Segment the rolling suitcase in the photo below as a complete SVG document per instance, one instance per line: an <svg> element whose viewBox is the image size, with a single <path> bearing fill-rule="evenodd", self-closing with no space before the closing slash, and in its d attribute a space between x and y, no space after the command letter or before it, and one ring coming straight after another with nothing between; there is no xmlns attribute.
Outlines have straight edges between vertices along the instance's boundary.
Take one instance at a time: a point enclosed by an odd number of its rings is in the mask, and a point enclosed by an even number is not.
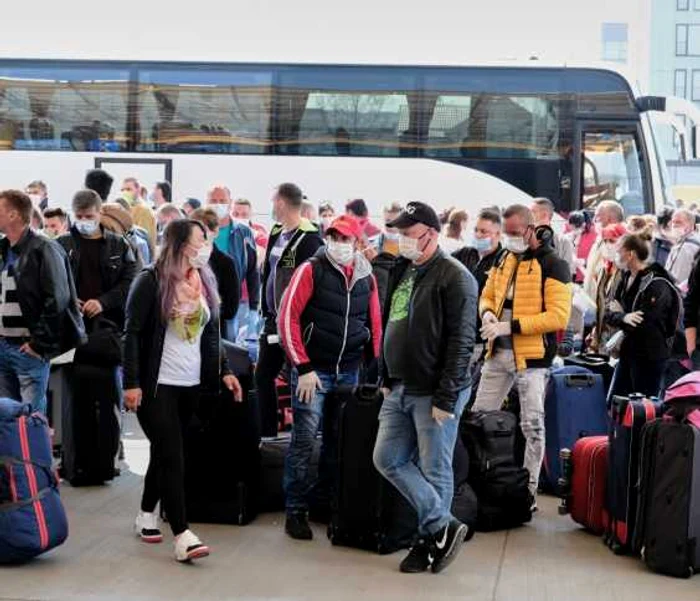
<svg viewBox="0 0 700 601"><path fill-rule="evenodd" d="M640 474L638 524L634 545L649 568L656 572L677 577L689 577L700 570L700 429L690 424L666 419L653 421L645 426L643 434Z"/></svg>
<svg viewBox="0 0 700 601"><path fill-rule="evenodd" d="M610 358L605 355L593 353L578 353L564 358L564 366L574 366L586 368L595 374L600 374L603 379L603 384L606 397L610 387L614 373L614 368L610 363Z"/></svg>
<svg viewBox="0 0 700 601"><path fill-rule="evenodd" d="M582 438L576 441L568 459L570 463L565 471L564 481L567 489L564 493L566 511L561 513L569 513L572 519L596 535L602 535L608 529L609 517L606 507L606 496L609 440L607 436L594 436ZM565 449L562 454L566 454Z"/></svg>
<svg viewBox="0 0 700 601"><path fill-rule="evenodd" d="M341 389L336 392L338 421L338 471L328 535L333 545L349 546L387 554L410 546L417 530L417 517L413 509L398 491L378 473L373 463L373 453L379 426L378 418L383 398L376 386L365 386L357 389Z"/></svg>
<svg viewBox="0 0 700 601"><path fill-rule="evenodd" d="M116 367L103 367L75 363L72 369L72 393L69 397L62 399L62 421L61 476L74 486L99 485L111 480L115 477L115 466L120 440L119 410L120 386Z"/></svg>
<svg viewBox="0 0 700 601"><path fill-rule="evenodd" d="M607 493L607 506L610 517L609 528L606 536L606 540L611 549L618 554L630 552L635 529L637 512L637 492L636 488L639 472L639 458L642 430L646 423L662 415L663 411L663 403L657 400L650 400L635 394L628 397L613 396L611 406L611 425L609 437L609 463Z"/></svg>
<svg viewBox="0 0 700 601"><path fill-rule="evenodd" d="M52 456L48 425L44 416L31 412L31 407L9 399L0 399L0 564L23 562L62 544L68 536L68 525L66 516L59 494L59 481L52 467Z"/></svg>
<svg viewBox="0 0 700 601"><path fill-rule="evenodd" d="M260 468L259 431L256 425L258 410L250 393L252 379L251 366L246 348L224 341L223 345L228 357L229 366L238 378L242 388L244 401L240 404L234 400L230 391L224 390L220 395L212 397L202 397L197 410L186 430L184 440L185 472L185 492L187 519L192 522L246 525L255 518L257 511L257 491Z"/></svg>
<svg viewBox="0 0 700 601"><path fill-rule="evenodd" d="M475 529L479 531L489 531L512 528L530 521L532 516L531 510L532 500L528 487L529 481L529 473L516 458L516 432L518 425L516 416L509 411L465 412L460 423L460 435L469 455L469 483L477 497L478 505Z"/></svg>
<svg viewBox="0 0 700 601"><path fill-rule="evenodd" d="M585 368L576 366L567 366L552 370L547 386L545 400L545 458L540 483L542 490L556 492L561 474L560 453L563 448L571 449L580 437L606 435L608 431L608 424L603 377Z"/></svg>

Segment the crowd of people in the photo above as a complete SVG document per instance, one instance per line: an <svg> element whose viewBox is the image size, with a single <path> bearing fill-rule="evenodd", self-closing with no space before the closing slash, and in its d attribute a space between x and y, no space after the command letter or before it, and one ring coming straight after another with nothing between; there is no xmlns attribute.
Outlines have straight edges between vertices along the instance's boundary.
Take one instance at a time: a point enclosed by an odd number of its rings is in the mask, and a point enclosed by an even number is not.
<svg viewBox="0 0 700 601"><path fill-rule="evenodd" d="M157 509L160 502L175 538L175 558L185 561L209 555L209 549L189 528L185 509L183 430L203 392L228 390L234 403L245 396L223 353L221 339L245 344L254 363L261 437L278 435L277 377L287 364L292 392L293 432L285 469L286 534L301 541L313 538L308 519L313 443L324 415L324 399L339 387L367 381L380 385L384 395L374 456L375 466L413 506L418 517L417 541L401 565L402 572L442 571L474 533L450 514L453 491L452 457L462 411L498 409L513 387L517 391L533 511L544 452L544 395L549 370L559 357L586 350L609 358L617 365L609 393L657 395L674 377L700 363L696 346L700 304L700 237L696 232L696 215L687 209L666 210L657 216L626 216L620 203L606 200L593 209L571 213L562 228L553 229L555 206L548 198L534 199L530 206L483 207L473 218L462 207L439 213L421 201L386 205L381 226L374 225L364 200L350 200L340 215L328 201L315 208L293 182L278 185L271 201L274 223L269 230L254 221L253 203L233 196L225 185L212 186L203 202L189 197L178 207L169 182L159 182L150 193L133 176L124 180L115 200L108 202L114 181L105 170L91 170L71 201L71 212L51 205L44 182L32 181L25 190L0 191L0 395L20 399L45 413L50 360L75 348L100 353L108 341L122 346L119 371L123 406L136 413L152 449L135 529L147 543L163 540Z"/></svg>

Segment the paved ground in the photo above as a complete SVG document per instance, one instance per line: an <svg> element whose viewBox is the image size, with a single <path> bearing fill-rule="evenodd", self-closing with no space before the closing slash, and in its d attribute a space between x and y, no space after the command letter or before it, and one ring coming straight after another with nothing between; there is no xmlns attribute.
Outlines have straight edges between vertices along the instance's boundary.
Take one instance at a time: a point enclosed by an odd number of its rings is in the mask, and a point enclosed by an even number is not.
<svg viewBox="0 0 700 601"><path fill-rule="evenodd" d="M319 527L313 543L298 543L283 536L280 515L265 515L247 527L219 526L196 526L196 531L212 548L213 556L194 566L178 565L171 557L171 541L152 546L142 544L132 535L131 524L137 507L148 447L137 431L129 432L126 445L128 470L110 486L88 489L62 488L71 524L70 540L62 547L23 567L0 569L0 601L31 600L87 601L92 600L235 600L374 601L442 600L537 601L655 601L662 599L693 601L700 600L700 574L694 580L677 580L651 574L639 560L613 556L598 539L576 528L568 518L558 516L554 499L541 499L540 512L530 526L508 532L476 536L449 570L440 575L403 576L396 570L403 553L382 557L364 552L331 547Z"/></svg>

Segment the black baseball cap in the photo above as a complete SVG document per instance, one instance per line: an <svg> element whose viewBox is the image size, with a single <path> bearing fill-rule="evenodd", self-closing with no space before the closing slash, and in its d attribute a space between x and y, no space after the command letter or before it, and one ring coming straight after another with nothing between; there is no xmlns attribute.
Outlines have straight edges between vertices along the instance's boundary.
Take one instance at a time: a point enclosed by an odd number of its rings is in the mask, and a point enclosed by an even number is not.
<svg viewBox="0 0 700 601"><path fill-rule="evenodd" d="M418 223L421 223L439 232L442 228L437 214L433 208L426 204L421 202L409 202L397 218L386 224L389 227L401 229L408 228Z"/></svg>

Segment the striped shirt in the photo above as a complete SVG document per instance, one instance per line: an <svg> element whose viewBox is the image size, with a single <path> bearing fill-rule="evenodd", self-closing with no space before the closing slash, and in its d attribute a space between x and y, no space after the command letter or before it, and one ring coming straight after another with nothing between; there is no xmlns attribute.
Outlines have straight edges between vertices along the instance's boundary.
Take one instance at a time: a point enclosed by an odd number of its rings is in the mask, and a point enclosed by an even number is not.
<svg viewBox="0 0 700 601"><path fill-rule="evenodd" d="M28 337L30 336L26 321L22 313L18 298L17 287L15 279L15 268L18 258L16 254L10 249L7 253L6 261L0 276L0 336L9 338Z"/></svg>

